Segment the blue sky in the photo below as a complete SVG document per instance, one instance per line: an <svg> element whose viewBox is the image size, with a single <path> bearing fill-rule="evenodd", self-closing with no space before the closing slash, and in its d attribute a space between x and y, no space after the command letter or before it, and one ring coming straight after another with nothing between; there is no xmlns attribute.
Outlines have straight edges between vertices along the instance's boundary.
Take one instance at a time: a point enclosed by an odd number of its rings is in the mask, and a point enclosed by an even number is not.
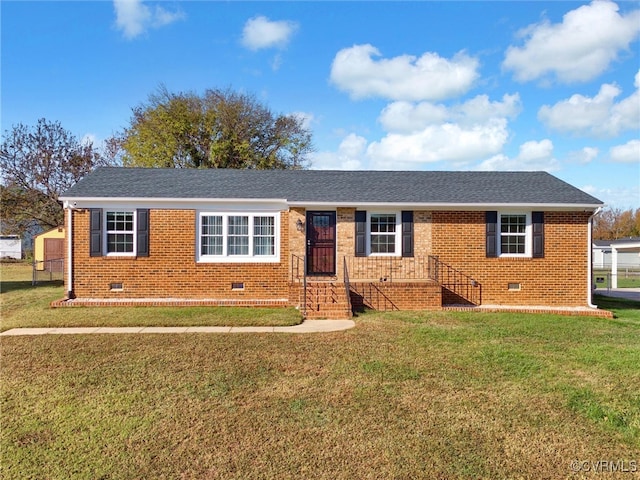
<svg viewBox="0 0 640 480"><path fill-rule="evenodd" d="M485 2L163 2L120 0L111 1L2 1L1 6L1 128L3 132L18 123L35 124L39 117L57 121L77 136L98 143L129 124L132 110L163 84L172 92L202 92L208 88L228 88L253 95L276 114L299 114L313 133L315 150L310 168L438 170L546 170L617 208L640 208L640 2L579 1Z"/></svg>

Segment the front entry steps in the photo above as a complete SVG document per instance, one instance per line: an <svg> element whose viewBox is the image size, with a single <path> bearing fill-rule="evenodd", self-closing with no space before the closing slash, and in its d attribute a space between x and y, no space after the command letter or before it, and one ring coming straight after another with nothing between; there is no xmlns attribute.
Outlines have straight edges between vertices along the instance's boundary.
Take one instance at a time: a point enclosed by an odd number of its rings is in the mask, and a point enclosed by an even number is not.
<svg viewBox="0 0 640 480"><path fill-rule="evenodd" d="M352 317L351 305L347 295L345 284L338 282L307 282L306 301L305 319L329 319L333 320L348 319Z"/></svg>

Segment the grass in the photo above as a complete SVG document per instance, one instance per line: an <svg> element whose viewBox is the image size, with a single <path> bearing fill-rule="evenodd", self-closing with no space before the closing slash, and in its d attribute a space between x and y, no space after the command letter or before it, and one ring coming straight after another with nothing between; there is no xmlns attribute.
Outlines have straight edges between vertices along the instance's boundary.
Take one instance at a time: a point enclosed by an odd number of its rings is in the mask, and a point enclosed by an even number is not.
<svg viewBox="0 0 640 480"><path fill-rule="evenodd" d="M640 273L636 267L628 271L624 269L619 269L618 271L617 280L618 288L640 288ZM594 283L598 288L605 289L610 281L611 270L599 270L598 271L594 271L593 278ZM602 279L604 282L598 283L597 279Z"/></svg>
<svg viewBox="0 0 640 480"><path fill-rule="evenodd" d="M17 327L63 327L136 326L284 326L300 324L301 314L293 308L257 308L201 307L80 307L50 309L49 304L64 297L64 288L61 282L42 283L34 287L31 282L31 265L23 263L1 263L0 268L0 303L2 311L1 331Z"/></svg>
<svg viewBox="0 0 640 480"><path fill-rule="evenodd" d="M571 461L640 462L640 303L599 297L617 314L615 319L545 315L432 312L368 312L356 318L356 329L326 334L267 334L81 335L2 338L0 417L0 477L65 479L196 478L247 479L271 478L368 479L394 478L509 479L583 478L571 469ZM629 473L607 474L606 478L633 478ZM20 292L40 295L41 287ZM104 309L85 309L86 316Z"/></svg>

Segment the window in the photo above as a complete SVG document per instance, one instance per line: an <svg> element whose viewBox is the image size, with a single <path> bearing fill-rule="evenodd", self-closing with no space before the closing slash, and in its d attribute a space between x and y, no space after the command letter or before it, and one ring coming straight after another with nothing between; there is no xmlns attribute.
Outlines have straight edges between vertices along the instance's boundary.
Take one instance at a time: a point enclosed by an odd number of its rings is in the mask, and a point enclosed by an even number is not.
<svg viewBox="0 0 640 480"><path fill-rule="evenodd" d="M99 208L90 208L89 213L89 253L91 257L110 256L124 256L149 257L150 209L128 209L110 210Z"/></svg>
<svg viewBox="0 0 640 480"><path fill-rule="evenodd" d="M485 211L486 233L486 258L505 257L520 257L545 258L545 211L522 212L496 211Z"/></svg>
<svg viewBox="0 0 640 480"><path fill-rule="evenodd" d="M201 255L222 255L223 249L223 229L222 216L203 216L201 220Z"/></svg>
<svg viewBox="0 0 640 480"><path fill-rule="evenodd" d="M410 210L398 212L370 212L362 210L356 210L354 216L355 231L354 244L354 252L356 257L364 257L369 255L378 256L391 256L414 257L414 212Z"/></svg>
<svg viewBox="0 0 640 480"><path fill-rule="evenodd" d="M527 213L502 213L498 215L499 227L499 234L498 247L500 256L531 256L531 215Z"/></svg>
<svg viewBox="0 0 640 480"><path fill-rule="evenodd" d="M257 217L254 217L254 242L253 255L265 255L269 256L275 254L275 219L271 216L261 216Z"/></svg>
<svg viewBox="0 0 640 480"><path fill-rule="evenodd" d="M371 214L370 219L370 250L372 254L395 254L396 250L397 228L397 218L396 214Z"/></svg>
<svg viewBox="0 0 640 480"><path fill-rule="evenodd" d="M248 255L249 251L249 216L228 216L228 255Z"/></svg>
<svg viewBox="0 0 640 480"><path fill-rule="evenodd" d="M133 255L135 251L134 244L135 234L135 216L133 211L107 211L105 220L106 230L106 242L107 254L129 255Z"/></svg>
<svg viewBox="0 0 640 480"><path fill-rule="evenodd" d="M500 215L500 250L502 254L514 254L525 255L526 234L527 220L525 215L509 215Z"/></svg>
<svg viewBox="0 0 640 480"><path fill-rule="evenodd" d="M279 256L277 238L279 215L247 214L201 213L199 219L199 260L212 262L221 261L279 261Z"/></svg>

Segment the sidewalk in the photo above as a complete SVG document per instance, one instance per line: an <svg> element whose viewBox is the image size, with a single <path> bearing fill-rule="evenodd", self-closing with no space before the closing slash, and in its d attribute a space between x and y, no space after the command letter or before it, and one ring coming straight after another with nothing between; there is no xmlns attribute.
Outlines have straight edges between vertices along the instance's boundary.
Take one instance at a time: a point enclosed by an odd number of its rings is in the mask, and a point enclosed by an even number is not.
<svg viewBox="0 0 640 480"><path fill-rule="evenodd" d="M603 288L599 288L595 290L594 289L594 293L600 295L621 298L623 298L640 301L640 288L623 288L611 289Z"/></svg>
<svg viewBox="0 0 640 480"><path fill-rule="evenodd" d="M300 324L293 326L279 326L271 327L265 326L233 327L227 326L223 327L213 326L183 327L98 327L40 328L16 328L1 332L0 336L16 336L58 334L97 334L170 333L313 333L332 332L346 330L354 327L355 323L351 320L307 320Z"/></svg>

